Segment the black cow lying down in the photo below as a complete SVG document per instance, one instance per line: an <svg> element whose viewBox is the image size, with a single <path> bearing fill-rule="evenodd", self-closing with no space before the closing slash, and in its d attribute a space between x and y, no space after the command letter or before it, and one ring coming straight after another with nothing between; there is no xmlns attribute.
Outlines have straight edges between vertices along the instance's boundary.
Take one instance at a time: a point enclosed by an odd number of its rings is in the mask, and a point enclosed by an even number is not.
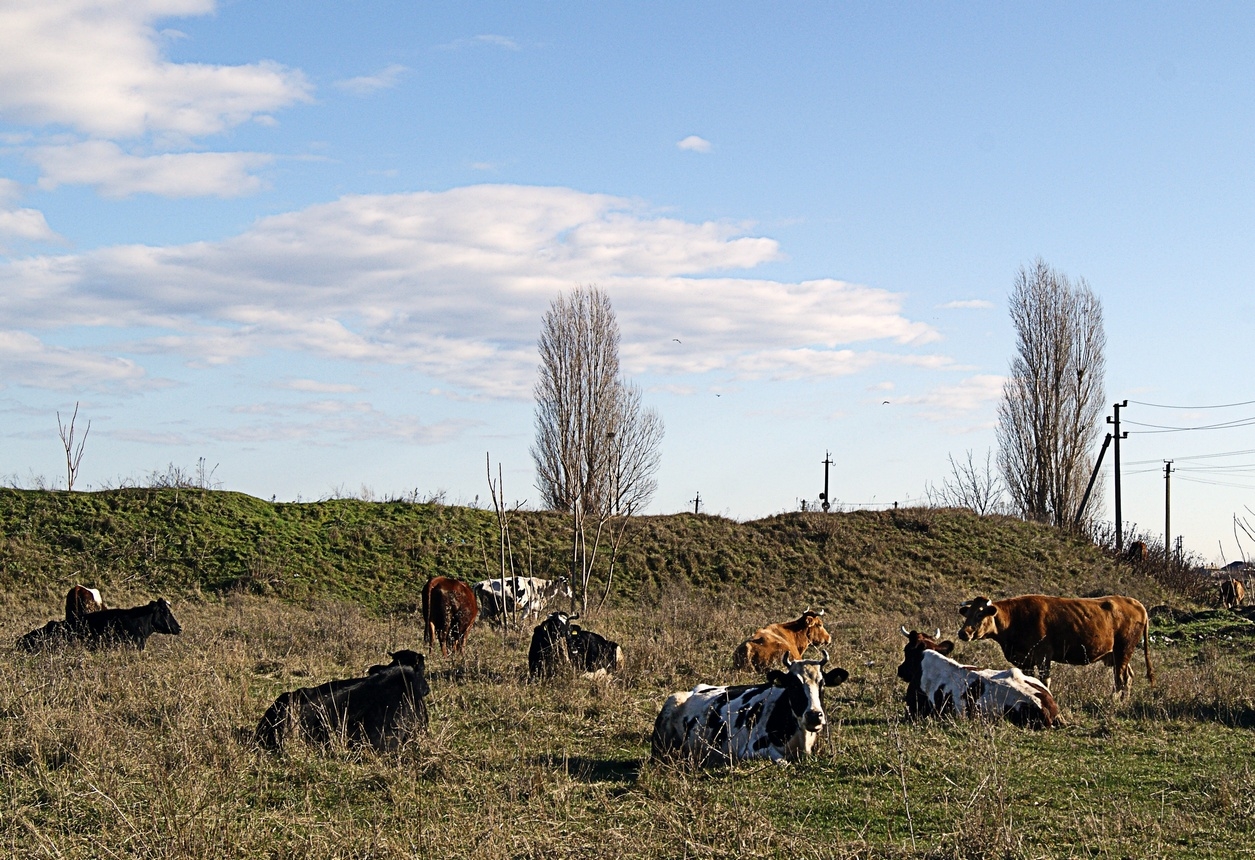
<svg viewBox="0 0 1255 860"><path fill-rule="evenodd" d="M392 664L371 667L366 677L331 681L315 687L299 689L281 694L266 712L257 726L254 739L265 749L278 749L294 732L309 743L330 745L336 738L349 745L368 745L381 752L394 750L415 731L427 727L428 713L424 698L430 691L425 675L425 658L411 650L392 653Z"/></svg>
<svg viewBox="0 0 1255 860"><path fill-rule="evenodd" d="M622 649L618 644L590 631L584 630L571 622L579 617L555 611L534 629L529 651L529 676L533 678L554 676L560 667L572 667L580 673L602 673L619 669L623 661Z"/></svg>
<svg viewBox="0 0 1255 860"><path fill-rule="evenodd" d="M52 646L77 641L91 648L130 643L140 650L145 648L146 640L154 633L177 635L181 633L181 626L175 617L168 602L163 597L146 605L127 609L103 609L80 616L73 620L48 622L45 626L27 633L17 641L18 648L33 652Z"/></svg>

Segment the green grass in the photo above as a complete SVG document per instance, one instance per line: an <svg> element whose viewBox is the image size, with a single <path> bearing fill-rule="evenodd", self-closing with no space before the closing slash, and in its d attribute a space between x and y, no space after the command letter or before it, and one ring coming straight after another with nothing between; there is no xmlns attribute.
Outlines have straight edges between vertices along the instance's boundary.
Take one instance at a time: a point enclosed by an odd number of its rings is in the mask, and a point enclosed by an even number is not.
<svg viewBox="0 0 1255 860"><path fill-rule="evenodd" d="M744 525L709 516L640 519L614 605L586 622L624 645L629 665L609 682L526 683L527 634L475 627L464 660L431 659L430 729L394 754L294 745L280 755L258 751L248 739L265 708L282 691L358 674L397 647L421 647L420 626L411 609L416 584L434 569L479 579L495 522L485 511L394 503L334 502L279 506L235 494L164 490L90 494L0 493L0 643L56 615L69 582L100 584L112 605L139 603L160 592L172 597L185 634L153 637L146 652L65 650L35 656L0 647L0 855L18 857L148 856L166 858L640 857L961 858L1255 856L1250 744L1255 718L1250 622L1239 613L1203 611L1082 542L1028 523L941 510L782 516ZM1149 688L1137 660L1131 698L1113 701L1108 668L1055 666L1053 686L1067 725L1035 734L999 724L903 721L900 624L954 633L958 601L982 591L994 596L1031 591L1072 594L1118 591L1183 611L1155 613L1156 684ZM648 762L649 732L664 697L699 682L746 680L729 666L732 648L759 625L797 612L807 604L827 606L833 662L850 670L852 679L827 695L832 726L812 759L783 769L762 762L700 771ZM560 562L564 522L550 515L526 514L537 572ZM1006 665L991 643L960 643L958 659L992 667Z"/></svg>

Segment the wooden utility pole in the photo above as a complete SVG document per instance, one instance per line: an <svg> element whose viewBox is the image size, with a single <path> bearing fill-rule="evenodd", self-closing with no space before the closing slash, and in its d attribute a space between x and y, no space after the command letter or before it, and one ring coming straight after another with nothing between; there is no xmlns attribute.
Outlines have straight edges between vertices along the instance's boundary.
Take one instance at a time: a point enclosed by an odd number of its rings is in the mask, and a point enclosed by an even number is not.
<svg viewBox="0 0 1255 860"><path fill-rule="evenodd" d="M692 500L694 505L694 513L696 516L699 512L700 502L701 504L700 492L697 492L696 496L694 500Z"/></svg>
<svg viewBox="0 0 1255 860"><path fill-rule="evenodd" d="M1170 477L1172 470L1173 461L1167 459L1164 466L1165 488L1165 533L1164 546L1166 555L1165 560L1168 564L1171 564L1171 550L1172 534L1170 524Z"/></svg>
<svg viewBox="0 0 1255 860"><path fill-rule="evenodd" d="M1120 553L1123 549L1122 508L1120 458L1120 440L1127 437L1127 431L1122 434L1120 430L1120 409L1128 406L1128 401L1124 399L1121 403L1113 404L1114 418L1108 417L1106 422L1114 425L1112 437L1114 442L1114 494L1116 541L1116 551Z"/></svg>

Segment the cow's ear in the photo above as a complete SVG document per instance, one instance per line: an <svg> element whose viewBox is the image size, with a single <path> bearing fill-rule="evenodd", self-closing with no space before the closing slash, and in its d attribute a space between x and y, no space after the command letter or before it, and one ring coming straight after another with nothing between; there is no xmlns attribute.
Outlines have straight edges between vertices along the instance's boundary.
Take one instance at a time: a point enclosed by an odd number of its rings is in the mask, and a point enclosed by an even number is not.
<svg viewBox="0 0 1255 860"><path fill-rule="evenodd" d="M958 610L958 614L965 617L967 613L971 606L972 601L967 601L959 605Z"/></svg>
<svg viewBox="0 0 1255 860"><path fill-rule="evenodd" d="M849 673L845 670L841 668L835 668L823 674L823 680L825 685L835 687L847 681L849 677Z"/></svg>
<svg viewBox="0 0 1255 860"><path fill-rule="evenodd" d="M947 656L951 654L955 647L955 643L950 640L946 640L937 644L934 650L943 655Z"/></svg>
<svg viewBox="0 0 1255 860"><path fill-rule="evenodd" d="M981 609L980 617L989 617L997 614L997 607L990 603Z"/></svg>
<svg viewBox="0 0 1255 860"><path fill-rule="evenodd" d="M766 677L767 682L773 686L782 686L788 677L786 674L777 670L769 670Z"/></svg>

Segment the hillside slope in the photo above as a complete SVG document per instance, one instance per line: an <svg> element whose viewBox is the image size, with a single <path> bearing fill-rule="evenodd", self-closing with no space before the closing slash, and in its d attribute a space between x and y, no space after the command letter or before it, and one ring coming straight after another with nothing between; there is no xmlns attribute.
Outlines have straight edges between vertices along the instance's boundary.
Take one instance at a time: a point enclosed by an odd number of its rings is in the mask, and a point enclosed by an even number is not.
<svg viewBox="0 0 1255 860"><path fill-rule="evenodd" d="M67 584L79 581L103 586L115 593L251 591L291 599L322 597L351 600L381 611L414 606L420 584L434 572L474 581L488 576L497 552L496 520L491 511L442 505L335 500L312 503L272 503L238 493L181 489L129 489L89 493L0 490L0 588L32 597L62 593ZM979 517L965 510L906 509L902 511L786 514L746 523L702 515L651 516L634 519L615 575L614 600L620 603L649 598L663 589L692 587L719 594L755 596L768 602L899 610L945 603L983 591L992 595L1029 591L1081 595L1118 591L1155 603L1163 599L1160 587L1083 540L1046 527L1004 517ZM565 517L548 512L519 512L510 529L517 573L552 577L565 571L570 528ZM605 577L604 555L596 575Z"/></svg>

